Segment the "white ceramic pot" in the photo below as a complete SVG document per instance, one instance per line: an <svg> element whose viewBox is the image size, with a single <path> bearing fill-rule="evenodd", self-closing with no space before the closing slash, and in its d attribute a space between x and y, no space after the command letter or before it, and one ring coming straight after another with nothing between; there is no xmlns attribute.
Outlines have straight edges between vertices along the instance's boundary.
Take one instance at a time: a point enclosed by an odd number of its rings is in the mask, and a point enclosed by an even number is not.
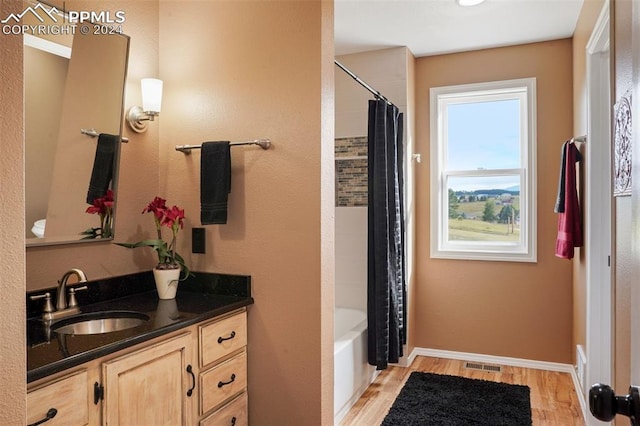
<svg viewBox="0 0 640 426"><path fill-rule="evenodd" d="M175 323L178 318L179 320L180 314L178 310L177 303L175 299L166 299L164 300L158 300L155 318L154 325L158 328L171 324Z"/></svg>
<svg viewBox="0 0 640 426"><path fill-rule="evenodd" d="M159 299L174 299L176 294L181 270L180 268L174 269L160 269L154 268L153 272Z"/></svg>

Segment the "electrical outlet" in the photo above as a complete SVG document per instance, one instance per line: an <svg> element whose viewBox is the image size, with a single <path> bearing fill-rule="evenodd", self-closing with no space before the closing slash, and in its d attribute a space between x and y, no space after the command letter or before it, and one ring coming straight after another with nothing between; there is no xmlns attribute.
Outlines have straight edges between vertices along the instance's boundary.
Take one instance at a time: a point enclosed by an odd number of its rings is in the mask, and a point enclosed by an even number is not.
<svg viewBox="0 0 640 426"><path fill-rule="evenodd" d="M192 253L205 253L206 249L206 237L205 228L192 228Z"/></svg>

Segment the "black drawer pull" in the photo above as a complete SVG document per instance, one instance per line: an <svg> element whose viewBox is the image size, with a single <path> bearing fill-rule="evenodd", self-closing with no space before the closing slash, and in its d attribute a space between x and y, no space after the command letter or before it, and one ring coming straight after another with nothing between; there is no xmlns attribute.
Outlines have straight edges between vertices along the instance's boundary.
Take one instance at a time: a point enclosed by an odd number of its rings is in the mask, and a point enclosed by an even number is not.
<svg viewBox="0 0 640 426"><path fill-rule="evenodd" d="M231 422L231 426L234 426L236 424L236 420L237 420L235 416L233 418L232 416Z"/></svg>
<svg viewBox="0 0 640 426"><path fill-rule="evenodd" d="M229 336L230 337L222 338L224 337L219 337L217 341L220 345L223 341L229 340L234 338L236 334L235 331L232 331Z"/></svg>
<svg viewBox="0 0 640 426"><path fill-rule="evenodd" d="M218 388L222 388L223 386L228 385L234 382L236 377L236 375L234 374L232 374L230 380L227 382L225 382L219 381L218 386Z"/></svg>
<svg viewBox="0 0 640 426"><path fill-rule="evenodd" d="M196 380L195 375L193 372L192 366L190 365L189 364L186 368L186 370L191 376L193 381L193 385L187 392L187 396L190 397L191 397L196 386Z"/></svg>
<svg viewBox="0 0 640 426"><path fill-rule="evenodd" d="M46 416L46 417L41 420L34 423L27 425L30 426L36 426L44 423L54 418L57 414L57 409L53 408L52 408L47 411Z"/></svg>

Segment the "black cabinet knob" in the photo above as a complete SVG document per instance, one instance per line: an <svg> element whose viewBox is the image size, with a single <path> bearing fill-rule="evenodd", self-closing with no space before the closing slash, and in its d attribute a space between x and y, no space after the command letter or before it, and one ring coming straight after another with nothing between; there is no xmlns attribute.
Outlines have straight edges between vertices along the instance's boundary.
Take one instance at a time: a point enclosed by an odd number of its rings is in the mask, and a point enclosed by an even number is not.
<svg viewBox="0 0 640 426"><path fill-rule="evenodd" d="M30 426L37 426L49 421L50 420L54 418L57 414L57 409L53 408L52 408L47 411L46 416L42 419L34 423L27 425Z"/></svg>
<svg viewBox="0 0 640 426"><path fill-rule="evenodd" d="M631 418L631 426L638 426L638 416L640 413L640 388L633 386L629 387L629 394L624 396L616 396L614 391L610 386L602 384L594 384L589 391L589 405L591 414L599 420L607 422L613 420L617 414L621 414Z"/></svg>

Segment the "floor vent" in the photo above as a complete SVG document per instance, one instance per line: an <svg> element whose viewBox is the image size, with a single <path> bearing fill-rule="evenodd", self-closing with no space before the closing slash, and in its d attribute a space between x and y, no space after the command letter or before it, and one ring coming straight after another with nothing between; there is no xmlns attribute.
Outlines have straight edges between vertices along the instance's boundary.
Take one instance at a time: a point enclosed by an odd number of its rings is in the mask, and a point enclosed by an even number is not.
<svg viewBox="0 0 640 426"><path fill-rule="evenodd" d="M495 365L479 363L469 362L465 362L464 367L464 368L484 371L499 372L501 372L501 366L499 365Z"/></svg>

